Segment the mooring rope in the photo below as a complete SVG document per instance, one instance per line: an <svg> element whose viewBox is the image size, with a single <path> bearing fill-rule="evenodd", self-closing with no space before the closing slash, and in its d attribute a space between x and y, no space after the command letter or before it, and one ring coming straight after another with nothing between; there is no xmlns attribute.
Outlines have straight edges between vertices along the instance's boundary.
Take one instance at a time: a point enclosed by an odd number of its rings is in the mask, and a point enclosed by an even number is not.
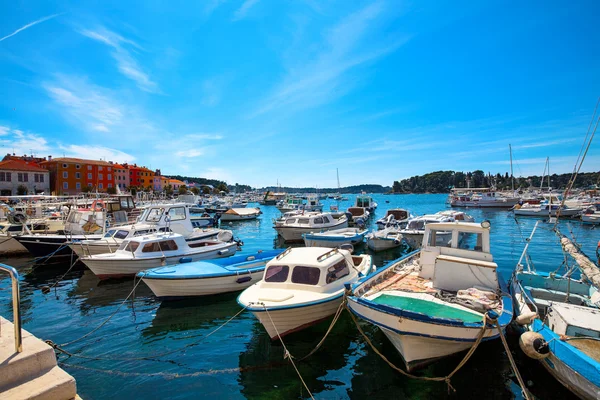
<svg viewBox="0 0 600 400"><path fill-rule="evenodd" d="M522 393L526 400L531 400L531 397L520 374L511 352L510 349L500 325L497 318L494 322L506 352L511 365L522 391Z"/></svg>
<svg viewBox="0 0 600 400"><path fill-rule="evenodd" d="M312 351L298 360L302 361L308 358L312 355L321 347L337 322L342 313L345 308L346 297L344 296L342 301L339 306L330 325L325 334L321 340Z"/></svg>
<svg viewBox="0 0 600 400"><path fill-rule="evenodd" d="M303 378L294 362L292 357L283 340L275 324L271 317L265 304L263 303L263 307L272 325L275 330L280 341L284 349L284 360L285 358L289 359L298 376L311 398L314 400L314 397L311 392Z"/></svg>
<svg viewBox="0 0 600 400"><path fill-rule="evenodd" d="M482 340L487 330L487 317L484 315L483 325L474 343L468 351L464 358L461 361L454 370L444 377L434 377L416 376L398 367L394 364L378 350L366 334L360 325L356 317L349 307L347 307L348 311L351 316L353 321L365 340L374 352L378 355L392 368L407 377L418 380L444 382L447 384L449 390L456 392L456 389L451 384L451 379L467 362L473 354Z"/></svg>

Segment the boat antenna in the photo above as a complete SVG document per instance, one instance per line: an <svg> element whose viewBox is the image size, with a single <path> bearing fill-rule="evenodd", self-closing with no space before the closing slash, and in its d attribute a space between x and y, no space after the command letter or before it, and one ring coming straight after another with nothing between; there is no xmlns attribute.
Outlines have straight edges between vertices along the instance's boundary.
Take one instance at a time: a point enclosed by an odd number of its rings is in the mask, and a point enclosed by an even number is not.
<svg viewBox="0 0 600 400"><path fill-rule="evenodd" d="M511 177L511 186L513 194L514 196L514 178L513 171L512 152L512 148L510 143L509 146L510 159Z"/></svg>

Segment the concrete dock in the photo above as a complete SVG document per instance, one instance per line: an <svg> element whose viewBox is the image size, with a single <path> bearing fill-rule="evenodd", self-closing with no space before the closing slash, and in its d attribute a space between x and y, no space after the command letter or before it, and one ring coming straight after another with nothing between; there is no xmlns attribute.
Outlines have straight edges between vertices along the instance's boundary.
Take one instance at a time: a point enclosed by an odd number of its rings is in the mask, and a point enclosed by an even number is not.
<svg viewBox="0 0 600 400"><path fill-rule="evenodd" d="M4 400L22 400L27 399L46 400L63 400L78 399L75 379L57 365L56 355L52 347L25 330L22 330L22 345L23 351L19 353L15 351L14 327L11 322L0 316L0 398Z"/></svg>

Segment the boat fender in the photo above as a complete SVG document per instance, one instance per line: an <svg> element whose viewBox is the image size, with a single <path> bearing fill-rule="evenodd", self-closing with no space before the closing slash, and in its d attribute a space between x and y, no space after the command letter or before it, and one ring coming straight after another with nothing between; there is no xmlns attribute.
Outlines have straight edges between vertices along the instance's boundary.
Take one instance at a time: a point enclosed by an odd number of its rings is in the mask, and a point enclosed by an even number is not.
<svg viewBox="0 0 600 400"><path fill-rule="evenodd" d="M190 257L182 257L179 259L179 263L190 263L192 262L192 258Z"/></svg>
<svg viewBox="0 0 600 400"><path fill-rule="evenodd" d="M166 261L166 257L162 256L164 257L161 257L161 266L165 266L167 264Z"/></svg>
<svg viewBox="0 0 600 400"><path fill-rule="evenodd" d="M338 247L342 250L347 250L351 253L355 252L354 251L354 246L351 244L343 244Z"/></svg>
<svg viewBox="0 0 600 400"><path fill-rule="evenodd" d="M243 276L245 277L241 277L236 280L236 283L240 284L243 283L251 281L252 278L249 276Z"/></svg>
<svg viewBox="0 0 600 400"><path fill-rule="evenodd" d="M534 319L538 318L538 314L534 312L527 312L520 315L516 318L515 317L515 322L519 325L523 326L532 324L534 320Z"/></svg>
<svg viewBox="0 0 600 400"><path fill-rule="evenodd" d="M400 245L400 241L398 239L394 239L393 242L395 245Z"/></svg>
<svg viewBox="0 0 600 400"><path fill-rule="evenodd" d="M217 254L222 255L227 254L229 251L229 249L224 249L217 252L219 253Z"/></svg>
<svg viewBox="0 0 600 400"><path fill-rule="evenodd" d="M550 353L550 350L548 344L545 340L542 335L536 332L527 331L520 336L519 341L519 345L523 352L529 357L533 359L539 360L548 357Z"/></svg>

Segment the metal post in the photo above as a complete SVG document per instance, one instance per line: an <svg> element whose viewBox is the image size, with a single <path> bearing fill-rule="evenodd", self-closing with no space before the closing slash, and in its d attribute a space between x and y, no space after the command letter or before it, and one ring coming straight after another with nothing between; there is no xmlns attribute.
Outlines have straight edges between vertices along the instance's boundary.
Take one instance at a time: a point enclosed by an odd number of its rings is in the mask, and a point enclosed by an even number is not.
<svg viewBox="0 0 600 400"><path fill-rule="evenodd" d="M21 318L20 309L19 273L14 268L4 264L0 264L0 270L5 271L10 275L12 283L12 291L13 313L14 334L15 338L15 351L18 353L22 352Z"/></svg>

